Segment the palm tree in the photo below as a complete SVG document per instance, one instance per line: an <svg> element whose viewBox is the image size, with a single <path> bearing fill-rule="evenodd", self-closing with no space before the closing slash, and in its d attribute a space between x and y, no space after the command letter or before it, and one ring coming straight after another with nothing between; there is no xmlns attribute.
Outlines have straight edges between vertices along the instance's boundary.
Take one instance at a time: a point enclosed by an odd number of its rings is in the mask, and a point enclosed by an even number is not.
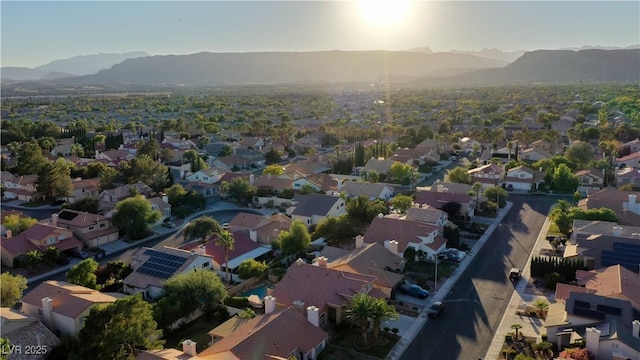
<svg viewBox="0 0 640 360"><path fill-rule="evenodd" d="M508 141L507 143L508 153L508 160L511 160L511 152L513 148L513 144L512 141Z"/></svg>
<svg viewBox="0 0 640 360"><path fill-rule="evenodd" d="M535 301L533 305L537 310L540 317L541 318L543 317L544 313L544 311L548 309L549 305L549 303L543 299L539 299Z"/></svg>
<svg viewBox="0 0 640 360"><path fill-rule="evenodd" d="M475 209L478 210L479 206L479 194L482 189L483 188L481 183L479 182L475 182L472 186L472 187L468 194L470 196L474 196L475 194L476 200Z"/></svg>
<svg viewBox="0 0 640 360"><path fill-rule="evenodd" d="M515 330L515 339L517 340L519 336L519 328L520 330L523 326L521 324L515 323L510 326L510 328Z"/></svg>
<svg viewBox="0 0 640 360"><path fill-rule="evenodd" d="M235 241L232 235L229 231L222 231L219 235L216 241L216 244L224 247L225 251L225 280L228 285L230 283L229 278L229 251L235 250Z"/></svg>
<svg viewBox="0 0 640 360"><path fill-rule="evenodd" d="M375 305L376 299L364 293L360 292L354 296L348 304L345 311L346 317L356 323L360 326L363 345L367 343L367 329L371 313Z"/></svg>
<svg viewBox="0 0 640 360"><path fill-rule="evenodd" d="M37 250L33 250L25 253L25 259L26 267L32 270L39 264L42 259L42 253Z"/></svg>
<svg viewBox="0 0 640 360"><path fill-rule="evenodd" d="M379 332L380 326L382 321L399 319L399 315L394 306L387 303L386 299L377 299L370 313L373 320L373 336L376 343L378 342L379 336Z"/></svg>

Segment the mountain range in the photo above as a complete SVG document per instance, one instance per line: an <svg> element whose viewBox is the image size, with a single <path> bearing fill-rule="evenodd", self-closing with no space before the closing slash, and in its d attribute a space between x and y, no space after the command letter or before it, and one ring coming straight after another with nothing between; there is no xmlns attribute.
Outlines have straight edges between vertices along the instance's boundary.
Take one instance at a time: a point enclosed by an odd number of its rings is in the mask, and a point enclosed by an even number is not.
<svg viewBox="0 0 640 360"><path fill-rule="evenodd" d="M544 82L611 81L640 81L640 49L620 49L612 50L590 49L576 51L570 50L540 50L525 52L513 62L504 59L515 55L519 52L505 52L495 49L484 49L479 52L433 52L428 48L417 48L404 51L330 51L308 52L201 53L185 55L166 55L148 56L144 53L110 54L129 57L118 63L113 64L103 59L103 69L94 74L79 76L69 76L67 64L76 62L75 73L91 71L88 66L82 67L78 64L89 61L88 56L56 61L31 70L47 73L29 85L45 84L49 86L84 85L177 85L210 86L250 84L303 83L335 83L388 81L408 83L427 83L435 85L488 84L502 84ZM12 85L6 70L2 68L3 87ZM19 68L13 68L14 74L20 75ZM117 61L113 55L110 62Z"/></svg>

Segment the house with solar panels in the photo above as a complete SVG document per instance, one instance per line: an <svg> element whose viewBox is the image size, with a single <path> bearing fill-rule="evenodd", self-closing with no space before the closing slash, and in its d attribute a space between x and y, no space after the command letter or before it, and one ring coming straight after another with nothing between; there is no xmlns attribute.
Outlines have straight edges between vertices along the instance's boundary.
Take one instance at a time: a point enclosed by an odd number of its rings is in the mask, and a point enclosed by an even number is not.
<svg viewBox="0 0 640 360"><path fill-rule="evenodd" d="M142 293L145 299L155 299L161 295L163 291L163 285L166 280L175 275L192 271L213 271L213 264L211 256L204 254L200 254L195 251L190 251L167 247L160 249L155 249L143 247L134 254L132 261L133 272L123 280L123 292L127 294L133 294Z"/></svg>

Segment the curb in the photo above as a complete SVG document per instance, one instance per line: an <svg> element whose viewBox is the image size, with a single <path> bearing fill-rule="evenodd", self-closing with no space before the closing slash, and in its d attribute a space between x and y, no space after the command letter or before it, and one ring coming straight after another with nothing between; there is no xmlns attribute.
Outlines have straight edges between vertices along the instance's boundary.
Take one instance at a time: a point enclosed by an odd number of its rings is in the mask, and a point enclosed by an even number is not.
<svg viewBox="0 0 640 360"><path fill-rule="evenodd" d="M501 210L499 215L494 220L481 237L460 263L458 267L442 286L437 291L435 295L428 304L429 307L433 302L441 301L446 297L461 275L466 269L475 256L484 245L497 227L512 208L514 203L507 201L507 205ZM427 312L422 312L416 319L410 327L392 349L384 360L392 360L399 359L403 354L427 321Z"/></svg>

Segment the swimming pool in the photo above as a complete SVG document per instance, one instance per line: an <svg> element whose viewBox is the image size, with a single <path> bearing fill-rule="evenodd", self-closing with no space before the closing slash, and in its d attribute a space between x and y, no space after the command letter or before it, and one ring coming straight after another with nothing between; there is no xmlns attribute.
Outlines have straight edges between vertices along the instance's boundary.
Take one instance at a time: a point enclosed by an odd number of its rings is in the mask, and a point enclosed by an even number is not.
<svg viewBox="0 0 640 360"><path fill-rule="evenodd" d="M272 289L272 287L262 286L256 288L240 294L237 296L244 297L248 297L251 295L257 295L262 301L267 294L268 289Z"/></svg>

